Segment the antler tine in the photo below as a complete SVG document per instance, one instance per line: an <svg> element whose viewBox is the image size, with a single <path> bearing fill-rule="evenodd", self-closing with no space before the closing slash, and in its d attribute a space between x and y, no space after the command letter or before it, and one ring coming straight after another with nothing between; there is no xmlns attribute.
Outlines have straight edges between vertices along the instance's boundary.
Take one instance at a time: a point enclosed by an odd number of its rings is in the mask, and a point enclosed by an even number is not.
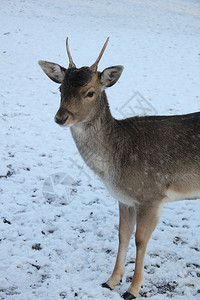
<svg viewBox="0 0 200 300"><path fill-rule="evenodd" d="M76 68L76 66L72 59L71 53L70 53L68 41L68 36L66 39L66 46L67 52L69 59L69 68Z"/></svg>
<svg viewBox="0 0 200 300"><path fill-rule="evenodd" d="M105 42L103 47L99 55L94 64L92 64L90 68L95 71L97 71L98 64L105 50L109 40L109 36L106 40L106 42Z"/></svg>

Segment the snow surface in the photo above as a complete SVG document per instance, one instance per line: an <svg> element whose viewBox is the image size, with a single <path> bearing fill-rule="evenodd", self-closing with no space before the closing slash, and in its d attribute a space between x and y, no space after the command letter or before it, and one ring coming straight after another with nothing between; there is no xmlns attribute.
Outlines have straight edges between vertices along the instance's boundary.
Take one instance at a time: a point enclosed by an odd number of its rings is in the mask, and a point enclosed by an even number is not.
<svg viewBox="0 0 200 300"><path fill-rule="evenodd" d="M77 66L90 65L94 62L106 38L110 36L109 44L99 65L100 69L121 63L125 68L119 82L107 92L113 115L118 118L135 114L179 114L199 111L200 105L199 69L200 65L200 0L148 0L144 1L120 0L111 1L75 0L46 1L32 0L0 0L0 7L0 136L1 141L0 150L1 157L0 170L0 299L26 300L39 299L43 300L72 299L121 299L119 295L127 290L134 268L135 254L134 237L128 250L126 271L123 283L113 291L101 288L100 284L108 279L112 271L117 253L118 233L118 203L110 197L102 184L84 164L77 151L69 130L64 130L55 124L53 119L59 105L59 95L58 86L47 78L36 63L40 58L68 66L64 39L69 36L70 49ZM165 205L160 221L149 244L145 260L145 282L138 300L148 296L151 300L174 299L200 299L200 238L199 201L184 201Z"/></svg>

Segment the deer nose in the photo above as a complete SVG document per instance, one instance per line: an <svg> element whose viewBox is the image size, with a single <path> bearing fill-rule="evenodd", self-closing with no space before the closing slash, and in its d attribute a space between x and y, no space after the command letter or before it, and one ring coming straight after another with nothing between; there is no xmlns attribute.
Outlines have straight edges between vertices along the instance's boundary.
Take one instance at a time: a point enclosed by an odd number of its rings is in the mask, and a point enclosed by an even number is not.
<svg viewBox="0 0 200 300"><path fill-rule="evenodd" d="M55 122L60 125L64 125L68 118L68 116L63 117L59 118L56 116L55 117Z"/></svg>

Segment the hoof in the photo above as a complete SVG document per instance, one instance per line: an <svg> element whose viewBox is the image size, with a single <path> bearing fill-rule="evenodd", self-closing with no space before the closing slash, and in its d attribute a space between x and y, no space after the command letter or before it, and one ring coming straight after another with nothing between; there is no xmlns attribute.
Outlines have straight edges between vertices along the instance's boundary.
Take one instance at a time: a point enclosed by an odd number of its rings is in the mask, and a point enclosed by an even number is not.
<svg viewBox="0 0 200 300"><path fill-rule="evenodd" d="M112 291L113 290L106 282L101 285L103 288L106 288Z"/></svg>
<svg viewBox="0 0 200 300"><path fill-rule="evenodd" d="M129 300L136 299L136 297L132 294L129 292L125 292L122 296L123 299Z"/></svg>

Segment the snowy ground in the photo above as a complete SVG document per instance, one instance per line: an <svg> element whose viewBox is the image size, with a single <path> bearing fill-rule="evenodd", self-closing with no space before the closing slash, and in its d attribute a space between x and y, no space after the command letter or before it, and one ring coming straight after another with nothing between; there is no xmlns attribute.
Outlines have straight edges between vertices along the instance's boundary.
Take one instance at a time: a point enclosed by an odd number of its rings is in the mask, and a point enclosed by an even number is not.
<svg viewBox="0 0 200 300"><path fill-rule="evenodd" d="M118 118L135 114L177 114L199 111L200 101L199 69L200 65L200 4L198 0L149 0L145 1L119 0L112 1L72 0L48 1L30 0L0 0L0 138L1 142L0 149L1 160L0 167L0 299L16 300L103 299L121 299L120 296L127 288L134 269L135 253L133 238L128 251L126 272L123 283L112 292L101 288L100 284L108 279L114 265L117 248L118 208L117 202L109 196L99 180L86 167L78 154L68 128L64 131L52 121L59 105L59 93L56 85L45 76L37 64L38 59L54 61L66 66L68 65L65 48L65 37L69 36L71 51L75 62L79 66L93 64L107 36L110 36L110 41L100 65L101 70L109 65L121 64L125 67L124 72L118 83L107 92L113 115ZM145 261L145 271L146 279L138 300L148 296L150 300L175 299L200 299L200 201L184 201L177 203L168 204L164 207L160 222L150 241ZM55 198L49 201L46 194L55 192Z"/></svg>

